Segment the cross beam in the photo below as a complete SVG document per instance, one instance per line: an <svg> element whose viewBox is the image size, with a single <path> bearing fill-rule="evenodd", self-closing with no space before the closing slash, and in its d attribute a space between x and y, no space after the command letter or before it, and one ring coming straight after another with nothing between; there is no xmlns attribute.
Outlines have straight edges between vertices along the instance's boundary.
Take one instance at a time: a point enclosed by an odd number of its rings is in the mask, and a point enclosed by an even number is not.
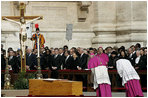
<svg viewBox="0 0 148 98"><path fill-rule="evenodd" d="M6 20L4 19L6 18L14 20L20 20L21 17L19 16L2 16L2 20ZM43 16L24 16L25 21L26 20L30 20L40 17L40 19L43 19Z"/></svg>
<svg viewBox="0 0 148 98"><path fill-rule="evenodd" d="M5 20L10 19L8 20L12 19L11 20L19 21L22 23L20 24L25 24L26 23L25 20L30 20L37 19L38 20L43 19L43 16L25 16L25 12L24 14L26 6L24 3L20 3L19 10L20 8L20 16L2 16L2 20Z"/></svg>

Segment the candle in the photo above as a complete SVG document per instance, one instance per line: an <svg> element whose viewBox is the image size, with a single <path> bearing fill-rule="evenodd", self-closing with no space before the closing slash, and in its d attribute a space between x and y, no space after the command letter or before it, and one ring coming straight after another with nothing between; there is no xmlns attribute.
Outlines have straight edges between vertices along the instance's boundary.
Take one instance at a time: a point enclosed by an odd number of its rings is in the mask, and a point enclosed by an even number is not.
<svg viewBox="0 0 148 98"><path fill-rule="evenodd" d="M38 58L39 56L39 35L37 38L37 44L38 46L37 45L38 51Z"/></svg>
<svg viewBox="0 0 148 98"><path fill-rule="evenodd" d="M25 57L25 50L26 46L25 48L25 42L23 42L23 57Z"/></svg>
<svg viewBox="0 0 148 98"><path fill-rule="evenodd" d="M7 37L5 37L5 42L6 40L5 44L6 52L6 59L8 57L7 48Z"/></svg>
<svg viewBox="0 0 148 98"><path fill-rule="evenodd" d="M32 40L32 50L34 47L33 41Z"/></svg>

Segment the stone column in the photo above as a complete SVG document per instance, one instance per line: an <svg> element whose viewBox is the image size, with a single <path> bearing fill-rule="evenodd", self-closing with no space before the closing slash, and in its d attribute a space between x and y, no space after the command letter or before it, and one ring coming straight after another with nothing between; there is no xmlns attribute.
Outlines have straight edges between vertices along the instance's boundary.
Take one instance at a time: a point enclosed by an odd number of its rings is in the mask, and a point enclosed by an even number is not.
<svg viewBox="0 0 148 98"><path fill-rule="evenodd" d="M116 27L117 33L117 45L119 48L122 44L123 45L127 48L128 48L132 45L136 45L134 44L139 43L143 46L147 45L146 44L146 15L147 17L146 12L147 14L146 7L147 9L146 4L146 2L144 1L136 2L138 1L130 2L132 1L124 2L123 2L119 1L121 2L116 2L117 18L117 29Z"/></svg>
<svg viewBox="0 0 148 98"><path fill-rule="evenodd" d="M104 1L101 1L97 2L93 2L94 10L94 21L93 32L94 32L96 36L93 38L92 43L92 47L98 48L100 46L104 47L104 48L108 46L114 46L116 42L116 34L115 30L116 24L116 3L114 1L108 2Z"/></svg>
<svg viewBox="0 0 148 98"><path fill-rule="evenodd" d="M116 10L117 14L115 15L117 15L116 20L117 18L117 25L116 23L117 27L116 26L117 34L117 46L119 47L123 45L124 46L129 46L131 41L130 37L131 29L131 13L132 15L131 11L132 13L131 7L131 3L130 1L124 2L124 1L122 2L116 2Z"/></svg>
<svg viewBox="0 0 148 98"><path fill-rule="evenodd" d="M131 18L132 19L131 24L131 43L132 41L135 45L138 41L140 43L142 47L145 46L146 46L147 42L147 3L146 1L142 1L138 2L139 1L135 1L131 2L132 15Z"/></svg>

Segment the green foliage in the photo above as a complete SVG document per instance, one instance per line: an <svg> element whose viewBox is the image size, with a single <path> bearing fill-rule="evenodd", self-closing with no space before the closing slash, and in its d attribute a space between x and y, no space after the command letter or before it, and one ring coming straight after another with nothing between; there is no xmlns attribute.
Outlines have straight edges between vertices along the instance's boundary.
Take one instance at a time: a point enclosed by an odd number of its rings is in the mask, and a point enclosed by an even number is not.
<svg viewBox="0 0 148 98"><path fill-rule="evenodd" d="M15 82L14 85L14 89L28 89L29 87L29 79L34 79L35 78L35 74L37 73L32 74L34 73L30 73L26 74L25 72L22 72L18 73L18 78Z"/></svg>

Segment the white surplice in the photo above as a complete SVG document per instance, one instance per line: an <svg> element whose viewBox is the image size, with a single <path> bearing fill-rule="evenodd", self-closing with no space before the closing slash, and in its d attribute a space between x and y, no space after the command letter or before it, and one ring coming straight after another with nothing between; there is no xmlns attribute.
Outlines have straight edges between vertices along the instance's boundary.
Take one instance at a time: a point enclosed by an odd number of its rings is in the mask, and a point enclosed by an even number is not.
<svg viewBox="0 0 148 98"><path fill-rule="evenodd" d="M95 67L93 71L95 72L93 72L94 74L94 88L95 90L98 86L98 84L104 84L102 83L109 84L111 85L110 78L109 80L108 70L106 66L98 66L96 67Z"/></svg>
<svg viewBox="0 0 148 98"><path fill-rule="evenodd" d="M134 79L140 80L139 79L141 78L139 76L135 70L133 66L132 66L130 61L126 59L119 59L118 61L117 59L116 65L118 74L119 74L122 79L122 85L124 86L125 83L127 83L127 81Z"/></svg>

